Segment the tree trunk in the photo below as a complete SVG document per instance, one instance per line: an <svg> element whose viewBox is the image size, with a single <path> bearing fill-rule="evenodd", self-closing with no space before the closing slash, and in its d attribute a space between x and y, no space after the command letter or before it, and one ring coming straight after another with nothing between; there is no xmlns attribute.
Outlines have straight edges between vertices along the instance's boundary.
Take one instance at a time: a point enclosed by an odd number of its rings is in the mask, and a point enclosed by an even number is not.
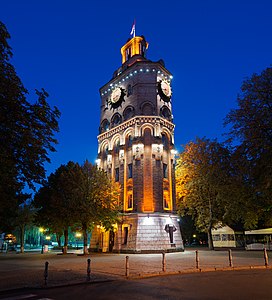
<svg viewBox="0 0 272 300"><path fill-rule="evenodd" d="M21 226L20 227L20 253L24 253L24 242L25 230L25 226L23 225Z"/></svg>
<svg viewBox="0 0 272 300"><path fill-rule="evenodd" d="M57 233L56 232L56 237L58 245L58 247L61 247L61 234Z"/></svg>
<svg viewBox="0 0 272 300"><path fill-rule="evenodd" d="M88 250L87 239L87 230L86 226L84 226L82 227L83 235L83 246L84 244L83 249L83 254L85 255L89 254Z"/></svg>
<svg viewBox="0 0 272 300"><path fill-rule="evenodd" d="M214 250L212 235L211 228L212 230L212 226L210 224L207 231L208 238L208 242L209 250Z"/></svg>
<svg viewBox="0 0 272 300"><path fill-rule="evenodd" d="M209 223L207 232L208 236L208 242L209 250L214 250L212 235L212 223L213 215L212 206L212 202L210 198L209 201Z"/></svg>
<svg viewBox="0 0 272 300"><path fill-rule="evenodd" d="M67 254L68 244L68 229L65 229L64 232L64 243L63 250L63 254Z"/></svg>

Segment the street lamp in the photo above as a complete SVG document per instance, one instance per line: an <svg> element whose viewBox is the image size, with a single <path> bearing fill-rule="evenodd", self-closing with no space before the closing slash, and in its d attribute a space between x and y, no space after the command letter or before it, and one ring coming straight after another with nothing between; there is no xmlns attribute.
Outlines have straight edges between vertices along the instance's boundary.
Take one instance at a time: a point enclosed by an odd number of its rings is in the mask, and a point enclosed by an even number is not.
<svg viewBox="0 0 272 300"><path fill-rule="evenodd" d="M78 251L78 241L81 237L83 235L79 232L76 232L75 236L76 238L76 248Z"/></svg>
<svg viewBox="0 0 272 300"><path fill-rule="evenodd" d="M45 230L45 229L41 227L39 228L40 236L40 240L41 250L41 254L43 254L43 252L44 248L43 250L44 245L43 238L43 234Z"/></svg>

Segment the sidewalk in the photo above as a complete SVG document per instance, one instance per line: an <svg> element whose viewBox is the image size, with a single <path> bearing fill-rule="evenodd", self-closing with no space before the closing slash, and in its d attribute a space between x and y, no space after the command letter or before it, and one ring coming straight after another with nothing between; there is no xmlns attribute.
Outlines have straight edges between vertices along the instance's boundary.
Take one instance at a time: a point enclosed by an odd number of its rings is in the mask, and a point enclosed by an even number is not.
<svg viewBox="0 0 272 300"><path fill-rule="evenodd" d="M88 256L76 255L82 252L77 249L74 254L62 255L61 253L51 252L43 254L35 252L30 252L22 254L10 253L0 253L0 291L26 287L33 287L37 288L45 286L44 275L45 261L49 262L47 285L49 287L62 285L84 283L87 278L87 259L91 258L91 282L110 280L122 280L126 279L126 256L128 256L129 278L137 278L160 275L181 273L213 271L218 270L224 270L258 268L265 268L264 263L264 256L262 251L232 251L233 261L233 268L229 267L228 251L216 251L198 250L199 258L199 268L196 270L196 255L195 250L190 249L180 253L169 253L165 254L165 272L163 268L162 254L112 254L92 253Z"/></svg>

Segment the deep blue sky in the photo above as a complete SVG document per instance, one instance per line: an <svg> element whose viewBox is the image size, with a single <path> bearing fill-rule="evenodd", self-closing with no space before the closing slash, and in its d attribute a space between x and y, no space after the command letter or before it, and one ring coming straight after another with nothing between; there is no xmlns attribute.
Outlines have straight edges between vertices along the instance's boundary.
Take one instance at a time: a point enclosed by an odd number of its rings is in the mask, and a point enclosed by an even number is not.
<svg viewBox="0 0 272 300"><path fill-rule="evenodd" d="M99 0L51 0L43 1L17 0L7 1L1 0L0 20L5 23L11 35L10 43L14 53L13 64L32 98L34 89L44 87L50 95L49 102L60 109L61 113L58 152L50 155L53 164L47 166L48 173L52 172L61 164L73 160L81 163L86 159L94 162L97 152L97 140L100 103L99 88L110 80L113 72L121 65L120 49L128 39L133 20L136 19L136 34L145 36L149 44L147 58L156 61L161 58L165 61L166 67L173 75L173 107L175 128L175 142L177 149L197 136L222 139L221 135L224 130L222 123L229 110L236 107L236 100L242 81L253 73L261 71L272 64L272 1L231 0L225 1L198 0L194 1L174 0L117 1Z"/></svg>

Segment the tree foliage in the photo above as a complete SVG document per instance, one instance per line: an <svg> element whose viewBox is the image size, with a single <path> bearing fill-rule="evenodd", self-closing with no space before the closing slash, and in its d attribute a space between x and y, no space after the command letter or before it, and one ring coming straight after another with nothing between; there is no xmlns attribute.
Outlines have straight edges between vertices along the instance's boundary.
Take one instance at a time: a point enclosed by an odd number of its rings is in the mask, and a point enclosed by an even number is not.
<svg viewBox="0 0 272 300"><path fill-rule="evenodd" d="M213 249L211 230L214 225L223 220L226 206L225 199L225 188L228 182L230 171L230 153L228 149L215 140L213 141L203 138L197 138L195 142L191 142L185 146L184 150L180 155L177 161L176 174L176 179L177 201L179 213L192 215L196 225L199 230L204 231L208 234L209 249Z"/></svg>
<svg viewBox="0 0 272 300"><path fill-rule="evenodd" d="M260 74L253 74L252 77L244 81L241 88L241 93L238 97L238 108L230 111L224 123L230 125L230 141L235 141L236 145L234 154L240 174L240 183L247 195L248 203L251 199L251 205L255 211L250 210L249 212L252 216L252 221L250 225L255 226L261 222L263 227L265 225L272 226L272 220L271 214L272 208L272 69L270 66Z"/></svg>
<svg viewBox="0 0 272 300"><path fill-rule="evenodd" d="M48 179L35 195L33 204L38 210L36 217L36 224L39 226L44 227L55 233L59 236L64 235L64 253L67 253L68 239L68 228L74 224L75 220L74 210L77 205L77 199L75 191L77 187L75 184L75 179L78 175L79 165L69 161L67 165L62 165L53 173L48 178Z"/></svg>
<svg viewBox="0 0 272 300"><path fill-rule="evenodd" d="M77 223L80 227L83 233L84 245L84 253L87 253L87 230L92 230L94 225L97 224L104 226L106 229L110 229L114 223L118 220L119 210L120 212L119 201L120 187L117 183L113 183L109 178L105 171L99 169L87 161L85 161L80 170L80 175L78 176L77 205Z"/></svg>
<svg viewBox="0 0 272 300"><path fill-rule="evenodd" d="M87 234L88 230L92 230L95 224L102 225L108 229L116 222L119 210L118 202L119 196L119 186L117 186L107 177L106 173L87 161L86 160L82 166L77 163L71 162L58 168L55 173L50 175L45 185L39 190L35 196L34 203L39 210L37 216L37 221L39 225L47 227L54 232L61 231L65 235L64 253L67 249L68 237L68 228L71 227L79 229L83 232L84 244L84 253L87 253Z"/></svg>
<svg viewBox="0 0 272 300"><path fill-rule="evenodd" d="M23 189L27 185L33 189L35 183L41 183L45 177L44 163L50 161L48 154L51 151L55 151L54 145L57 141L54 137L54 133L58 131L58 120L60 113L55 106L52 110L47 101L48 93L43 89L36 91L37 99L32 105L27 99L27 92L10 61L12 57L12 50L8 43L10 36L4 24L0 21L0 129L0 163L1 167L0 172L0 226L1 230L10 229L10 219L14 218L16 209L20 203L20 195Z"/></svg>

